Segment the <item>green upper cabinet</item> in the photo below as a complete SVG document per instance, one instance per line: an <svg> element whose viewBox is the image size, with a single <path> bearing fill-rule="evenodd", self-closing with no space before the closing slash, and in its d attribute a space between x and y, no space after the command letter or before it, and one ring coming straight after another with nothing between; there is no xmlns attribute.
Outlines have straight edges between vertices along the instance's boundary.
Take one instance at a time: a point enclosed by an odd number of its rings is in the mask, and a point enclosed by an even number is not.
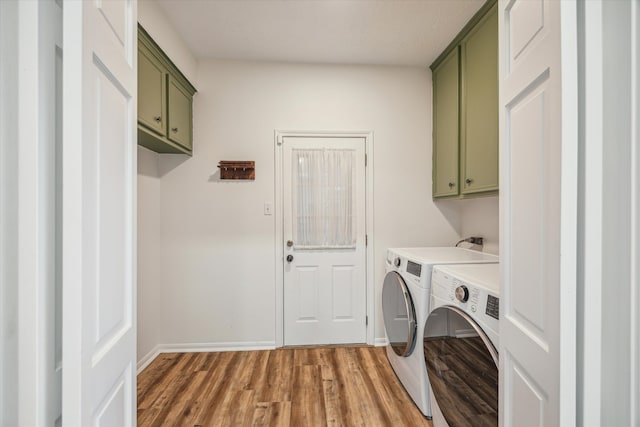
<svg viewBox="0 0 640 427"><path fill-rule="evenodd" d="M463 40L460 47L461 57L461 96L460 161L462 185L461 194L470 194L498 190L498 29L497 6L493 7L487 15L471 31Z"/></svg>
<svg viewBox="0 0 640 427"><path fill-rule="evenodd" d="M169 130L168 135L169 139L187 149L191 150L192 146L192 97L187 88L183 87L175 78L169 76L168 87L168 96L171 101L168 106L169 116Z"/></svg>
<svg viewBox="0 0 640 427"><path fill-rule="evenodd" d="M192 154L192 101L196 90L158 46L150 37L142 27L138 25L138 140L139 144L159 153L177 153Z"/></svg>
<svg viewBox="0 0 640 427"><path fill-rule="evenodd" d="M152 53L143 45L139 46L138 65L138 120L139 124L146 127L161 136L165 135L166 121L166 92L164 89L166 78L166 71L154 58Z"/></svg>
<svg viewBox="0 0 640 427"><path fill-rule="evenodd" d="M433 120L433 197L457 196L459 189L459 104L458 100L459 84L459 50L455 48L433 73L433 101L434 107Z"/></svg>
<svg viewBox="0 0 640 427"><path fill-rule="evenodd" d="M431 67L433 72L433 198L461 198L497 194L498 186L498 33L496 0L489 0Z"/></svg>

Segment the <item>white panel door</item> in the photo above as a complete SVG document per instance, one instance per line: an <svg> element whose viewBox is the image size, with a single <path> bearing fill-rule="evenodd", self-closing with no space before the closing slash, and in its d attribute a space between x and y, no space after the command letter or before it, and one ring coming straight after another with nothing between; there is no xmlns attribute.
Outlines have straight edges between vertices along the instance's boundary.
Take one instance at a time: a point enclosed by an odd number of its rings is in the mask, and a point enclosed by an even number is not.
<svg viewBox="0 0 640 427"><path fill-rule="evenodd" d="M136 344L135 283L136 171L137 13L135 0L65 1L63 11L64 23L63 174L63 349L64 359L63 382L63 426L135 426L136 400L135 354Z"/></svg>
<svg viewBox="0 0 640 427"><path fill-rule="evenodd" d="M500 151L502 300L500 306L500 426L567 426L575 424L575 274L576 262L575 251L577 158L575 154L576 141L571 132L572 126L576 126L572 86L576 79L575 68L572 81L564 81L562 75L565 62L561 55L562 35L561 30L563 2L536 0L500 1L499 16L500 62Z"/></svg>
<svg viewBox="0 0 640 427"><path fill-rule="evenodd" d="M284 345L362 343L366 341L365 208L365 138L360 138L310 137L284 137L283 142L284 316Z"/></svg>

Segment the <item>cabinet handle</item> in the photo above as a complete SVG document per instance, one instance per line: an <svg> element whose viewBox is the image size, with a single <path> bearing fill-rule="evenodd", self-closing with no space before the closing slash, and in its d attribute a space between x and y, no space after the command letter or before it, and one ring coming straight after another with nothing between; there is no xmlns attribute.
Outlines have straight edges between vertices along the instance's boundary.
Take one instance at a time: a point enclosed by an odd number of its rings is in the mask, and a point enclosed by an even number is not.
<svg viewBox="0 0 640 427"><path fill-rule="evenodd" d="M456 185L452 182L449 182L448 184L449 188L452 188Z"/></svg>
<svg viewBox="0 0 640 427"><path fill-rule="evenodd" d="M154 121L158 123L162 122L161 121L161 116L156 116L155 118L154 116Z"/></svg>
<svg viewBox="0 0 640 427"><path fill-rule="evenodd" d="M465 181L466 184L469 185L473 182L473 180L469 178L468 177Z"/></svg>
<svg viewBox="0 0 640 427"><path fill-rule="evenodd" d="M176 127L172 128L171 129L173 133L177 133L178 132L178 128Z"/></svg>

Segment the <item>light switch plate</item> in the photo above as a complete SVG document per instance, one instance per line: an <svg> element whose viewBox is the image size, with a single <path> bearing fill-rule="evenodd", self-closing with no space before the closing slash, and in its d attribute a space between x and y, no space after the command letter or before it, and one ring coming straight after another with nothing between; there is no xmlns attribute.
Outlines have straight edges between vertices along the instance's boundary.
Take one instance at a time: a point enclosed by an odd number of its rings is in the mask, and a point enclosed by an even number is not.
<svg viewBox="0 0 640 427"><path fill-rule="evenodd" d="M264 215L272 215L273 208L272 203L268 202L265 202L264 205Z"/></svg>

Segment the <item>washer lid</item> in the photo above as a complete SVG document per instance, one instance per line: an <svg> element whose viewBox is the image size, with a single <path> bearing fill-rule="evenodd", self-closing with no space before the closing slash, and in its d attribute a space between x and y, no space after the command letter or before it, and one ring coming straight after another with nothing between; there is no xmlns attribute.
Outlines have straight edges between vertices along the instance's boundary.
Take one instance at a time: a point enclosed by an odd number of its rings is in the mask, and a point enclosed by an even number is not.
<svg viewBox="0 0 640 427"><path fill-rule="evenodd" d="M417 325L415 307L409 290L404 280L400 274L394 271L390 271L385 277L382 292L382 299L383 313L386 333L391 347L398 356L406 357L412 354L415 347L416 341Z"/></svg>
<svg viewBox="0 0 640 427"><path fill-rule="evenodd" d="M426 264L468 263L495 263L499 262L499 257L495 255L487 253L463 248L451 247L420 247L416 248L394 248L388 249L388 257L401 256L410 259L415 262Z"/></svg>

